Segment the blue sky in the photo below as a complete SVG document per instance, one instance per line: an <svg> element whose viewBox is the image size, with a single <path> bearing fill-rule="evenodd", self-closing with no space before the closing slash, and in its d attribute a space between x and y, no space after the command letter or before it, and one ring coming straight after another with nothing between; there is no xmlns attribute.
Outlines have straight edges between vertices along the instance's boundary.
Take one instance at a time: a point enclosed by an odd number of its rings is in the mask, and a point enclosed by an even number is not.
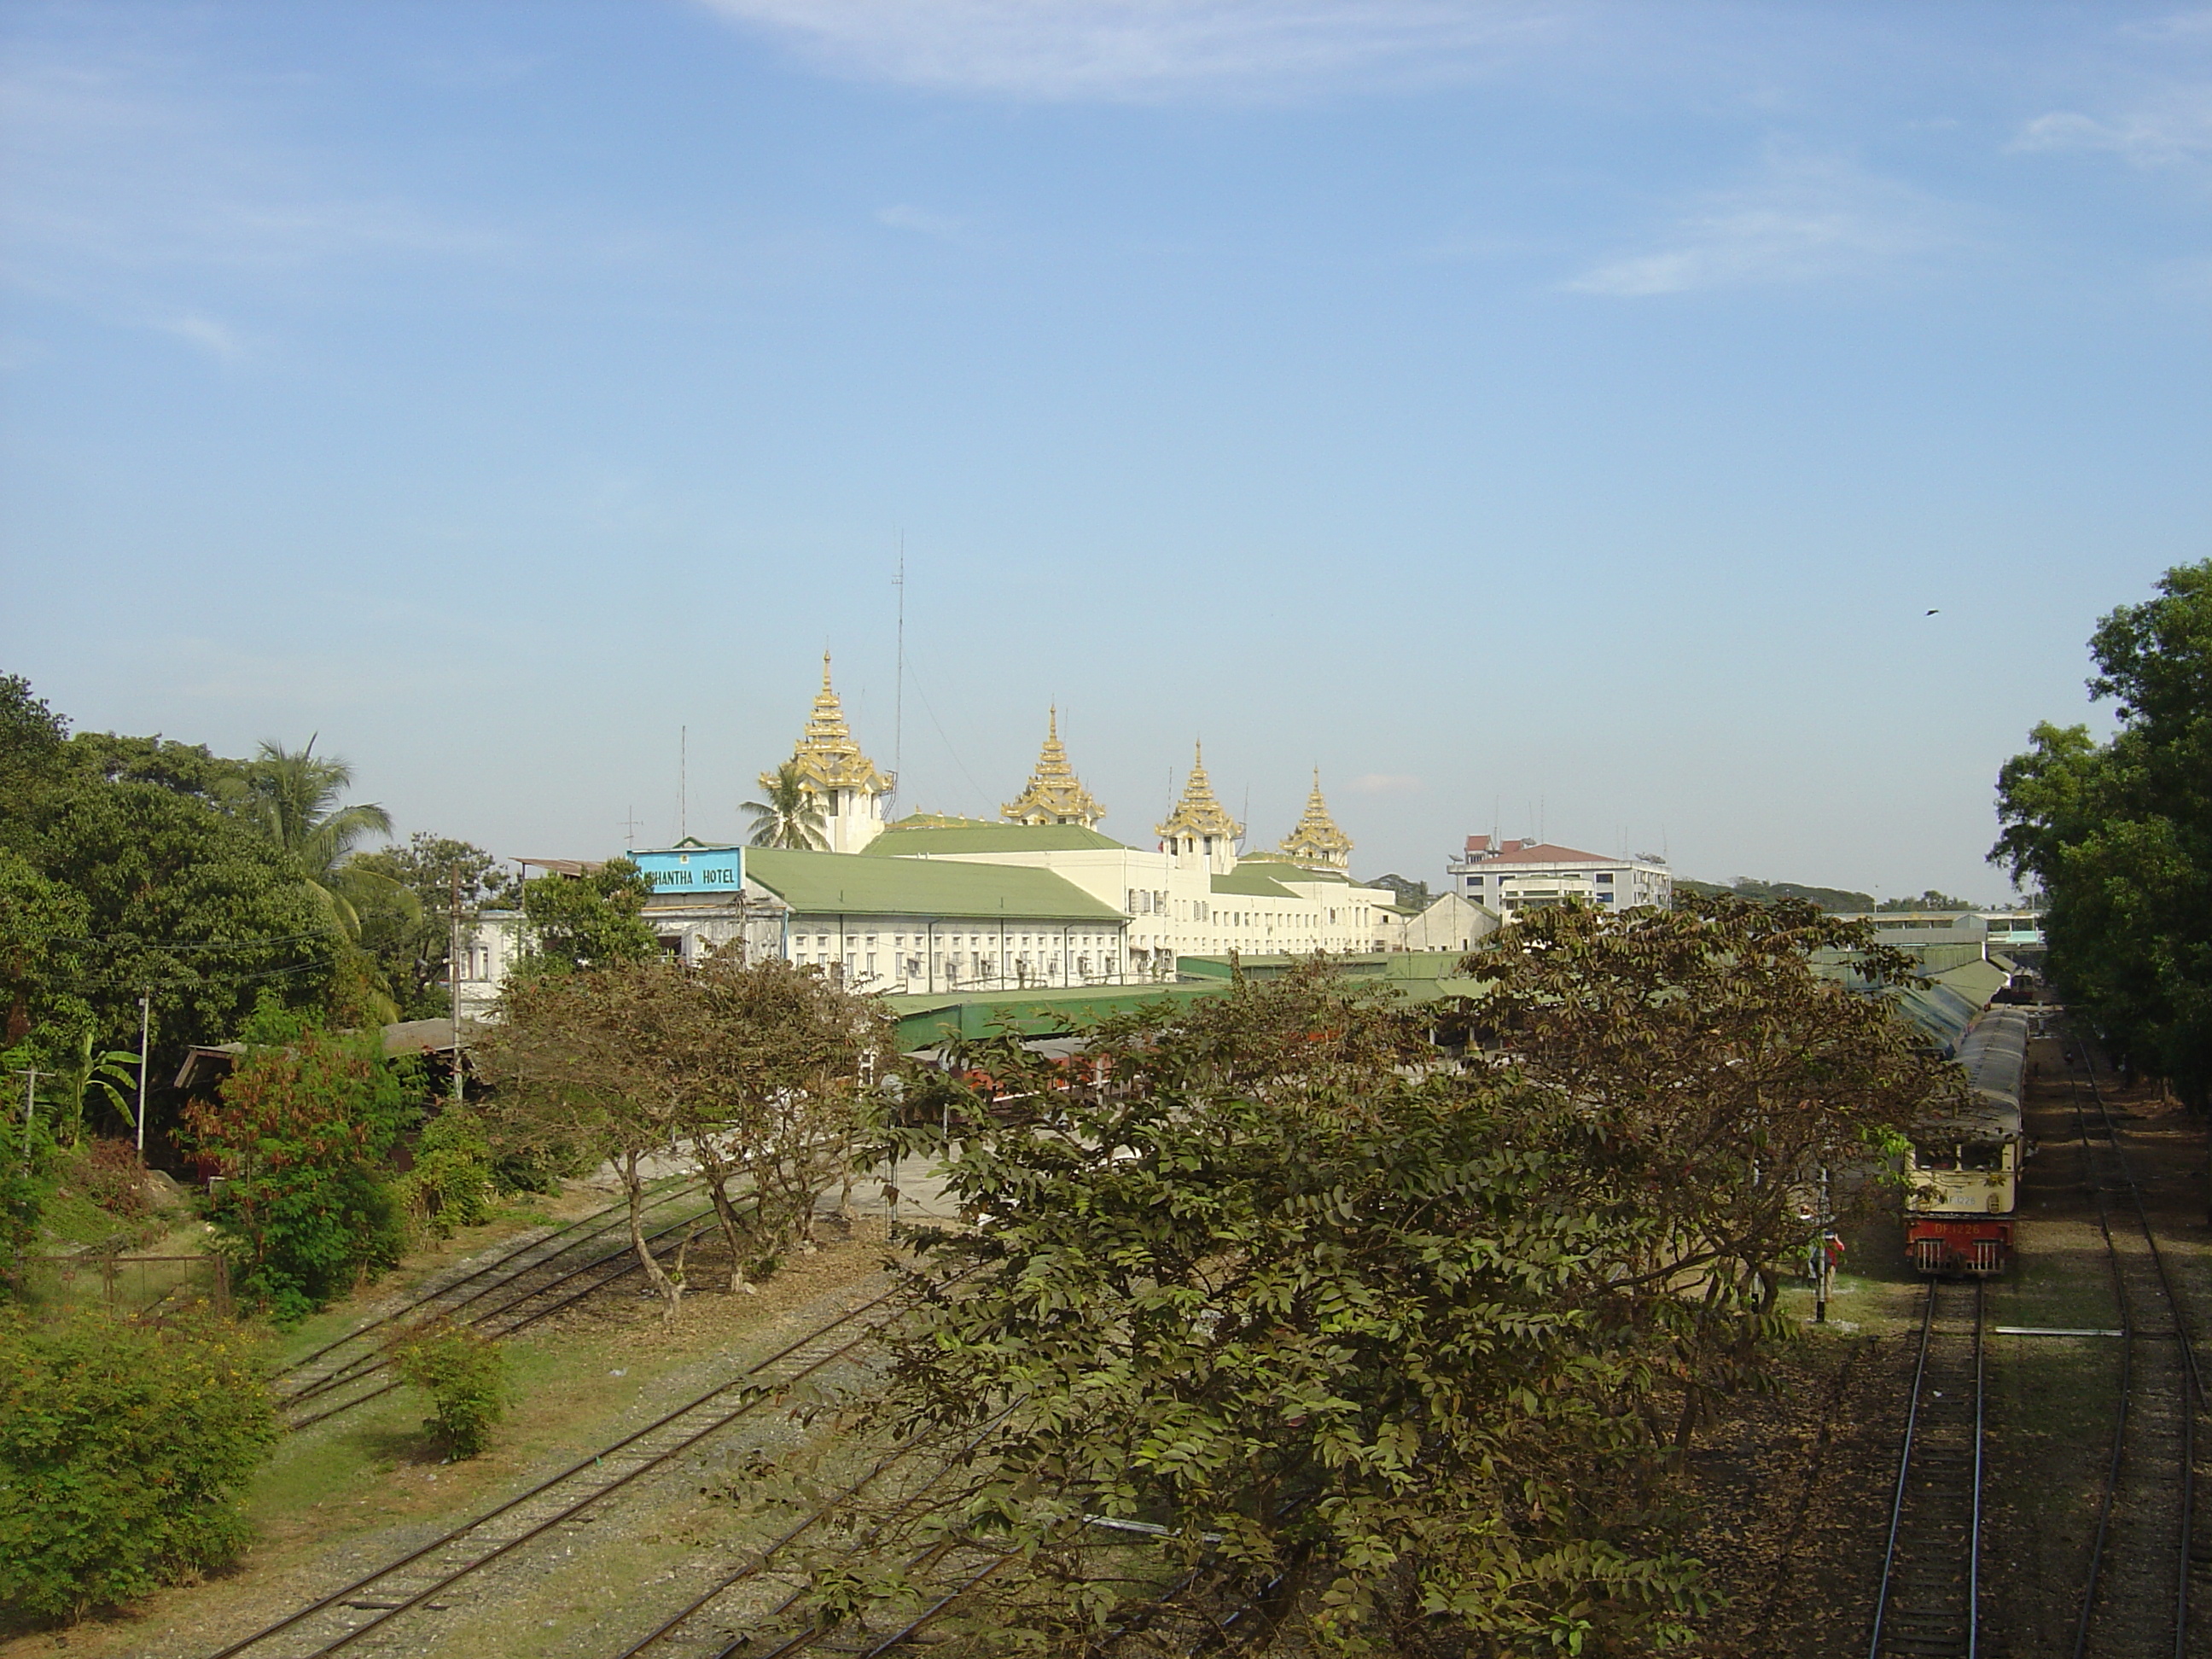
<svg viewBox="0 0 2212 1659"><path fill-rule="evenodd" d="M2212 544L2212 10L2111 5L1606 5L1397 0L644 0L568 4L146 5L12 5L0 17L1 659L84 726L162 732L234 752L317 732L401 821L515 854L582 855L673 836L684 727L692 833L732 834L755 774L789 751L828 647L864 743L903 766L905 807L989 813L1019 789L1054 701L1074 759L1123 838L1145 843L1199 737L1222 798L1267 843L1288 830L1316 764L1365 872L1430 876L1470 830L1668 852L1678 871L1996 897L1990 781L2036 719L2087 719L2082 643L2096 617ZM892 571L904 538L908 684L896 718Z"/></svg>

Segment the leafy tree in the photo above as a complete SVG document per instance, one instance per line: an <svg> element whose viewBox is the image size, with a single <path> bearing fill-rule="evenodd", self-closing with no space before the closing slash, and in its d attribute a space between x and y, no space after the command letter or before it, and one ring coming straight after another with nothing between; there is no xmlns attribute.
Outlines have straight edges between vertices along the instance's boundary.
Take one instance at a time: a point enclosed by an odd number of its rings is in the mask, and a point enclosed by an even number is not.
<svg viewBox="0 0 2212 1659"><path fill-rule="evenodd" d="M1979 908L1967 901L1930 889L1917 897L1899 897L1885 900L1872 908L1878 912L1972 912Z"/></svg>
<svg viewBox="0 0 2212 1659"><path fill-rule="evenodd" d="M380 805L367 803L340 805L339 798L353 780L351 765L337 758L314 757L313 737L303 749L293 752L276 742L264 741L235 797L234 810L267 839L292 854L308 885L331 915L334 924L349 939L359 938L359 906L371 896L391 898L398 884L352 860L360 843L371 835L391 835L391 815Z"/></svg>
<svg viewBox="0 0 2212 1659"><path fill-rule="evenodd" d="M1378 878L1368 885L1390 890L1396 895L1396 902L1401 908L1417 913L1425 911L1435 899L1426 882L1412 880L1393 873Z"/></svg>
<svg viewBox="0 0 2212 1659"><path fill-rule="evenodd" d="M1998 776L1999 818L2005 827L1990 858L2045 890L2048 972L2121 1061L2169 1078L2192 1108L2212 1108L2212 560L2167 571L2151 601L2118 608L2101 621L2089 644L2100 672L2088 683L2093 698L2113 702L2118 729L2108 743L2095 743L2084 726L2037 726L2028 750L2008 761Z"/></svg>
<svg viewBox="0 0 2212 1659"><path fill-rule="evenodd" d="M80 894L49 879L15 850L0 844L0 1042L9 1045L21 1042L36 1024L58 1017L73 1024L89 1013L78 995L91 921L91 911Z"/></svg>
<svg viewBox="0 0 2212 1659"><path fill-rule="evenodd" d="M0 1314L0 1606L18 1617L70 1620L94 1607L126 1601L234 1558L250 1534L236 1494L276 1441L273 1413L251 1354L234 1328L178 1324L149 1328L87 1313L57 1323Z"/></svg>
<svg viewBox="0 0 2212 1659"><path fill-rule="evenodd" d="M0 834L17 825L38 797L60 775L67 722L44 701L34 696L27 680L18 675L0 675Z"/></svg>
<svg viewBox="0 0 2212 1659"><path fill-rule="evenodd" d="M950 1192L981 1222L973 1231L915 1231L889 1370L856 1408L865 1420L953 1459L932 1505L868 1517L866 1541L817 1580L823 1613L901 1596L915 1552L971 1538L1008 1554L968 1627L978 1652L1080 1652L1117 1618L1129 1575L1174 1593L1150 1632L1169 1651L1201 1636L1220 1595L1267 1585L1251 1640L1289 1650L1441 1654L1670 1638L1698 1601L1697 1575L1656 1526L1662 1449L1649 1426L1653 1387L1613 1285L1629 1266L1592 1199L1589 1134L1558 1098L1504 1073L1449 1069L1381 993L1310 969L1194 1005L1108 1021L1090 1051L1111 1086L1083 1089L1006 1042L969 1055L989 1086L936 1085L926 1120L898 1133L902 1153L943 1160ZM1131 1567L1127 1537L1084 1524L1088 1514L1164 1528L1152 1568Z"/></svg>
<svg viewBox="0 0 2212 1659"><path fill-rule="evenodd" d="M415 1111L402 1067L382 1058L376 1036L335 1036L305 1028L279 1046L254 1045L221 1086L218 1099L188 1104L184 1120L198 1151L218 1158L225 1181L209 1206L222 1249L240 1265L240 1287L248 1298L267 1306L279 1322L296 1320L346 1291L363 1276L396 1264L401 1243L398 1207L388 1182L389 1154ZM253 1035L275 1036L264 1022Z"/></svg>
<svg viewBox="0 0 2212 1659"><path fill-rule="evenodd" d="M73 1151L82 1146L86 1129L86 1102L88 1096L105 1103L118 1120L135 1128L137 1071L141 1057L135 1050L97 1050L89 1026L79 1030L77 1045L66 1065L57 1073L55 1130L57 1141Z"/></svg>
<svg viewBox="0 0 2212 1659"><path fill-rule="evenodd" d="M279 850L202 800L151 784L77 781L57 790L42 803L29 857L48 882L73 893L83 907L81 931L87 938L72 984L91 1012L97 1046L118 1051L138 1046L140 991L152 991L155 1044L152 1078L162 1099L186 1045L229 1041L266 988L291 1007L321 1006L336 976L338 951L325 912L302 886L293 863Z"/></svg>
<svg viewBox="0 0 2212 1659"><path fill-rule="evenodd" d="M565 973L582 968L648 961L659 954L658 939L640 917L653 889L648 878L629 859L615 859L580 875L548 874L524 884L522 903L530 943L522 964L526 973Z"/></svg>
<svg viewBox="0 0 2212 1659"><path fill-rule="evenodd" d="M643 1222L646 1160L675 1144L681 1129L676 1103L654 1073L658 1068L637 1038L637 1020L660 979L678 971L672 964L652 963L524 974L510 980L501 998L500 1018L482 1034L473 1054L479 1073L493 1088L485 1107L495 1147L510 1157L592 1164L611 1162L626 1191L631 1243L641 1270L672 1320L684 1288L662 1268L646 1241ZM548 877L530 884L531 891L564 878Z"/></svg>
<svg viewBox="0 0 2212 1659"><path fill-rule="evenodd" d="M1454 1004L1453 1016L1589 1133L1592 1171L1602 1180L1604 1223L1630 1271L1616 1287L1651 1366L1674 1398L1674 1444L1684 1445L1716 1396L1759 1381L1783 1263L1804 1248L1799 1202L1826 1170L1863 1165L1869 1152L1894 1156L1911 1127L1957 1102L1959 1085L1949 1066L1929 1057L1879 988L1919 981L1911 953L1875 944L1873 923L1842 921L1796 901L1760 902L1723 896L1671 911L1637 910L1615 917L1577 908L1530 913L1495 937L1478 965L1485 990ZM1850 952L1856 983L1848 986L1813 972L1814 951Z"/></svg>
<svg viewBox="0 0 2212 1659"><path fill-rule="evenodd" d="M490 853L467 842L417 831L404 846L353 855L350 866L392 882L382 896L369 895L361 907L362 943L374 955L404 1012L414 1017L434 1017L447 1011L441 985L451 951L454 872L459 871L461 921L471 923L488 908L519 908L522 896L520 881L502 871Z"/></svg>
<svg viewBox="0 0 2212 1659"><path fill-rule="evenodd" d="M787 761L781 765L766 786L764 800L744 802L741 808L755 819L749 840L752 846L802 850L827 850L826 820L818 796L796 762Z"/></svg>
<svg viewBox="0 0 2212 1659"><path fill-rule="evenodd" d="M1863 913L1873 910L1876 903L1871 894L1789 882L1739 877L1726 885L1678 877L1672 883L1678 902L1727 896L1762 902L1796 899L1829 912Z"/></svg>
<svg viewBox="0 0 2212 1659"><path fill-rule="evenodd" d="M147 782L216 804L236 801L243 793L249 773L249 763L216 756L204 744L186 744L158 736L136 737L109 733L78 732L70 739L62 758L74 774L107 782Z"/></svg>

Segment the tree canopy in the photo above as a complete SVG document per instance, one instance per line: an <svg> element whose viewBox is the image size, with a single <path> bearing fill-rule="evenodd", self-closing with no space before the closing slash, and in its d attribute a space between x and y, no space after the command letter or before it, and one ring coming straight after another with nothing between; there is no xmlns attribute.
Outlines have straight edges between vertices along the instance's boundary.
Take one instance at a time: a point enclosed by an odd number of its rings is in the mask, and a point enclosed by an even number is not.
<svg viewBox="0 0 2212 1659"><path fill-rule="evenodd" d="M2101 620L2088 644L2099 672L2087 683L2093 699L2112 702L2118 729L2107 742L2095 742L2086 726L2040 724L2030 732L2030 749L2004 763L1996 786L2002 831L1990 858L2044 890L2049 974L2120 1060L2169 1078L2194 1108L2212 1107L2212 561L2172 568L2159 580L2157 598L2118 608Z"/></svg>
<svg viewBox="0 0 2212 1659"><path fill-rule="evenodd" d="M787 760L777 769L766 786L764 800L744 802L741 808L754 819L750 842L752 846L802 850L827 850L824 811L813 787L795 762Z"/></svg>
<svg viewBox="0 0 2212 1659"><path fill-rule="evenodd" d="M562 973L586 968L649 960L659 951L656 936L639 917L652 892L650 881L633 861L617 858L580 875L549 874L524 884L521 897L530 943L523 966L535 973Z"/></svg>
<svg viewBox="0 0 2212 1659"><path fill-rule="evenodd" d="M968 1055L965 1078L927 1079L896 1149L942 1164L973 1231L915 1231L889 1370L855 1410L953 1461L942 1499L924 1511L869 1514L858 1547L817 1577L825 1613L910 1598L915 1553L968 1540L1008 1554L967 1627L982 1651L1076 1652L1157 1591L1195 1639L1228 1598L1260 1595L1259 1648L1389 1654L1593 1650L1684 1640L1705 1591L1675 1540L1678 1452L1715 1394L1763 1385L1779 1265L1806 1242L1796 1201L1823 1162L1879 1145L1954 1087L1875 998L1814 976L1808 951L1842 945L1877 979L1905 966L1856 928L1810 910L1721 900L1696 913L1538 912L1480 962L1490 988L1447 1016L1474 1043L1455 1064L1428 1040L1432 1022L1318 966L1183 1007L1158 1006L1101 1024L1073 1073L1001 1041ZM1129 1535L1092 1524L1091 1516L1157 1529L1158 1557L1133 1568Z"/></svg>

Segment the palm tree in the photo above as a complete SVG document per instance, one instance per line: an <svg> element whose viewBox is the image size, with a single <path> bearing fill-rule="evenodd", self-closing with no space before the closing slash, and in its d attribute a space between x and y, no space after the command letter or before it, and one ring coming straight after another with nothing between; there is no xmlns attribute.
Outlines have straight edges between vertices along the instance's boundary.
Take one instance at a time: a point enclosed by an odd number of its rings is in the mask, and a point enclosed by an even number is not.
<svg viewBox="0 0 2212 1659"><path fill-rule="evenodd" d="M742 808L755 817L749 843L756 847L828 851L824 815L819 800L796 761L781 763L767 787L765 802L744 802Z"/></svg>
<svg viewBox="0 0 2212 1659"><path fill-rule="evenodd" d="M307 885L318 896L337 930L349 941L360 937L359 906L373 898L392 900L411 910L417 908L413 895L398 881L357 866L351 858L359 843L372 834L392 835L393 823L386 810L376 804L338 805L339 795L352 781L352 768L341 759L313 757L313 736L301 750L291 751L277 742L264 741L232 800L238 815L295 859Z"/></svg>

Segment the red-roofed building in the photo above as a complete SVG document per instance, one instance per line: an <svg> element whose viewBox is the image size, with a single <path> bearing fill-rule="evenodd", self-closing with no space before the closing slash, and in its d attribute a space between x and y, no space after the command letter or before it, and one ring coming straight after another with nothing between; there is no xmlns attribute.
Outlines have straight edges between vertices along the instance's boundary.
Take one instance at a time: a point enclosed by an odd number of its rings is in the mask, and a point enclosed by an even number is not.
<svg viewBox="0 0 2212 1659"><path fill-rule="evenodd" d="M1579 902L1594 908L1620 910L1648 906L1663 908L1672 905L1672 876L1664 862L1648 855L1612 858L1533 839L1495 840L1488 836L1469 836L1462 854L1448 864L1455 892L1508 918L1519 911Z"/></svg>

